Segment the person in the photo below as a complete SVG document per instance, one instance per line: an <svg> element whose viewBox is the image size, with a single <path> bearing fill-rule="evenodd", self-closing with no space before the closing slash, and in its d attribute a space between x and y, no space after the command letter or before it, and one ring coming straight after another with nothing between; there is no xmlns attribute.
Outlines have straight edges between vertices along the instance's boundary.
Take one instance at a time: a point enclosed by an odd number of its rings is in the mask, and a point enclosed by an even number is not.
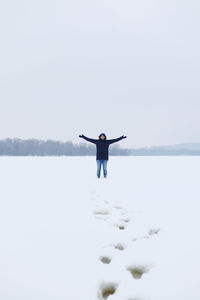
<svg viewBox="0 0 200 300"><path fill-rule="evenodd" d="M95 139L89 138L82 134L83 135L79 135L80 138L84 138L83 139L96 145L96 152L97 170L97 177L100 178L101 171L101 167L103 166L103 170L104 178L108 177L107 176L107 163L109 159L109 145L117 142L123 139L127 138L127 136L122 135L121 137L114 139L107 140L106 134L105 133L101 133L99 136L99 139Z"/></svg>

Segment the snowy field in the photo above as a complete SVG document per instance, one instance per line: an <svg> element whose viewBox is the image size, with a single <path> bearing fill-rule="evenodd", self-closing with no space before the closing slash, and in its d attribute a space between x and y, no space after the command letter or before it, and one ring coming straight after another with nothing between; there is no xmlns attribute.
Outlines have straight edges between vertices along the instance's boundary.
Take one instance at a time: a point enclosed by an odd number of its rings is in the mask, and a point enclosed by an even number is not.
<svg viewBox="0 0 200 300"><path fill-rule="evenodd" d="M108 164L108 178L96 179L96 163L94 157L9 157L0 157L0 180L1 184L0 195L0 299L5 300L131 300L200 300L200 233L200 183L200 157L111 157Z"/></svg>

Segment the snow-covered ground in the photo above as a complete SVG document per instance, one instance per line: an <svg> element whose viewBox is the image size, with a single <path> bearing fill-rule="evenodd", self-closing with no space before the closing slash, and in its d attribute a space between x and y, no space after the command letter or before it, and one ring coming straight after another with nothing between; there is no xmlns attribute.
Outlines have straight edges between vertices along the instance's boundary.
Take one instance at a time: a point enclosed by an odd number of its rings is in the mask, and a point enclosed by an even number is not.
<svg viewBox="0 0 200 300"><path fill-rule="evenodd" d="M200 164L200 157L111 157L108 166L108 178L96 179L96 163L94 157L46 157L42 158L24 157L0 157L0 164L0 284L0 300L95 300L99 299L120 300L200 300L200 244L199 240L200 218L200 186L199 182Z"/></svg>

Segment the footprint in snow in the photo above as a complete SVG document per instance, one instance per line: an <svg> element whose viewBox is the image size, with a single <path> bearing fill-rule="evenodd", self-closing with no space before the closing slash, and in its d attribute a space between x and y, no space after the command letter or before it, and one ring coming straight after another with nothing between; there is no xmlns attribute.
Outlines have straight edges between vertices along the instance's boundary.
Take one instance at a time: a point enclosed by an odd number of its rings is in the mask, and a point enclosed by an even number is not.
<svg viewBox="0 0 200 300"><path fill-rule="evenodd" d="M116 283L103 283L100 287L98 293L98 297L100 300L104 300L108 299L108 297L115 294L117 290L118 286L118 284Z"/></svg>
<svg viewBox="0 0 200 300"><path fill-rule="evenodd" d="M124 208L121 206L114 206L115 210L116 209L122 210Z"/></svg>
<svg viewBox="0 0 200 300"><path fill-rule="evenodd" d="M150 236L156 235L162 230L159 228L153 228L149 230L148 233Z"/></svg>
<svg viewBox="0 0 200 300"><path fill-rule="evenodd" d="M146 235L142 238L146 239L149 239L155 235L156 235L162 230L158 228L153 228L148 231L147 235Z"/></svg>
<svg viewBox="0 0 200 300"><path fill-rule="evenodd" d="M125 230L126 228L124 224L115 224L114 226L116 227L120 230Z"/></svg>
<svg viewBox="0 0 200 300"><path fill-rule="evenodd" d="M120 243L118 243L114 245L114 248L121 251L125 250L126 246L127 245Z"/></svg>
<svg viewBox="0 0 200 300"><path fill-rule="evenodd" d="M131 274L134 279L141 279L144 274L149 272L150 271L150 267L145 265L133 265L128 267L127 268L127 269Z"/></svg>
<svg viewBox="0 0 200 300"><path fill-rule="evenodd" d="M123 222L128 223L132 220L129 218L124 218L120 220Z"/></svg>
<svg viewBox="0 0 200 300"><path fill-rule="evenodd" d="M97 215L109 215L110 213L110 211L106 209L96 209L95 211L94 209L94 214Z"/></svg>
<svg viewBox="0 0 200 300"><path fill-rule="evenodd" d="M103 264L110 264L112 260L112 258L108 256L100 256L99 259Z"/></svg>

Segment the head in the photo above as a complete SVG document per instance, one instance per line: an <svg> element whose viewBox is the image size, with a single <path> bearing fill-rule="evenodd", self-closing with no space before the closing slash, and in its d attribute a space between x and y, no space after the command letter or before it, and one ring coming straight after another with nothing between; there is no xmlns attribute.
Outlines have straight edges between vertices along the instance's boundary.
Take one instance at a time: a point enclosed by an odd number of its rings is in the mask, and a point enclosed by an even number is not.
<svg viewBox="0 0 200 300"><path fill-rule="evenodd" d="M101 140L105 140L106 139L106 135L103 133L102 132L99 136L100 141Z"/></svg>

